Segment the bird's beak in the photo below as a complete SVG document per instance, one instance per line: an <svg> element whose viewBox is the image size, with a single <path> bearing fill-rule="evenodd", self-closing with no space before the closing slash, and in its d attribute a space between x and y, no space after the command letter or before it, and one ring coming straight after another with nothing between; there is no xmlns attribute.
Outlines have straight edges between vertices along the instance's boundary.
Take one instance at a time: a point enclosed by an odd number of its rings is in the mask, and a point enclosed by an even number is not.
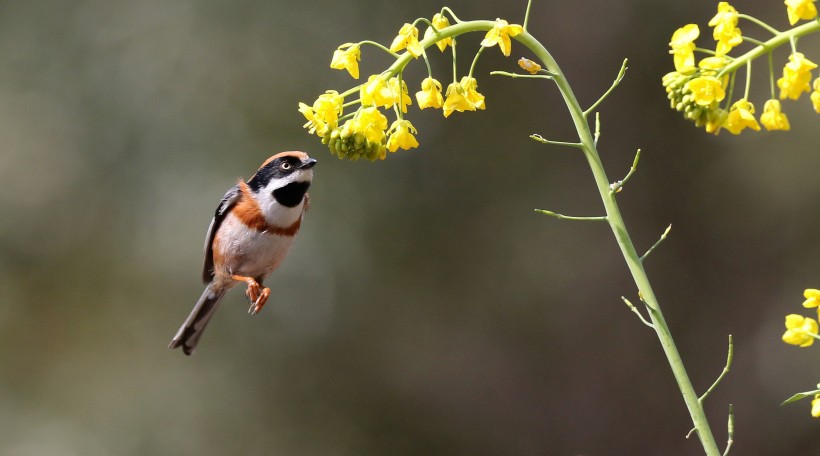
<svg viewBox="0 0 820 456"><path fill-rule="evenodd" d="M302 161L300 167L300 169L309 169L313 167L317 162L317 160L312 158L308 158L308 159Z"/></svg>

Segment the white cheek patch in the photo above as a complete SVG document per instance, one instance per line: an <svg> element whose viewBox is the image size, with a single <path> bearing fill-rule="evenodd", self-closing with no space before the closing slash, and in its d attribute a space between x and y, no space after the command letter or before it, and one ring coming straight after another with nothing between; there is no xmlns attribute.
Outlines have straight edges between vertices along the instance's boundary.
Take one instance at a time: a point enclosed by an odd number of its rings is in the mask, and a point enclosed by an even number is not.
<svg viewBox="0 0 820 456"><path fill-rule="evenodd" d="M297 221L303 212L304 201L293 207L287 207L277 202L273 194L274 190L282 187L291 183L311 182L313 174L313 169L303 169L295 172L283 178L271 181L267 186L259 191L256 195L258 201L263 215L270 224L281 227L289 226Z"/></svg>

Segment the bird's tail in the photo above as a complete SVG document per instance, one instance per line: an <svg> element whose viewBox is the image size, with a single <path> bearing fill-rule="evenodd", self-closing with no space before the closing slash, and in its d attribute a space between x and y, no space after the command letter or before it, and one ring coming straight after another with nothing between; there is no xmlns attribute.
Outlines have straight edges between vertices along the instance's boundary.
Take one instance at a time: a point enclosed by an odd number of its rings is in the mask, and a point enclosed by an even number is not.
<svg viewBox="0 0 820 456"><path fill-rule="evenodd" d="M191 312L185 321L179 329L169 345L171 349L182 347L183 352L187 355L191 355L195 349L201 336L205 329L210 319L217 308L219 302L225 293L225 289L215 291L208 285Z"/></svg>

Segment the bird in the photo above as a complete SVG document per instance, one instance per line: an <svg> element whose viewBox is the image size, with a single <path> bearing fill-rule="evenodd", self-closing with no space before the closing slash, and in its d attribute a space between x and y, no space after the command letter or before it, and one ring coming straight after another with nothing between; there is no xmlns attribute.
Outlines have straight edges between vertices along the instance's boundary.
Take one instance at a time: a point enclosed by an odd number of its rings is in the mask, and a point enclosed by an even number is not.
<svg viewBox="0 0 820 456"><path fill-rule="evenodd" d="M304 152L289 151L276 154L267 159L248 181L239 179L238 183L227 191L218 206L208 229L204 246L205 256L202 278L207 287L169 344L169 349L181 348L185 355L191 355L195 350L202 334L226 292L238 284L247 284L246 295L250 302L249 314L256 315L261 311L271 294L271 290L263 285L263 280L278 267L288 254L309 204L308 190L313 179L313 168L317 161Z"/></svg>

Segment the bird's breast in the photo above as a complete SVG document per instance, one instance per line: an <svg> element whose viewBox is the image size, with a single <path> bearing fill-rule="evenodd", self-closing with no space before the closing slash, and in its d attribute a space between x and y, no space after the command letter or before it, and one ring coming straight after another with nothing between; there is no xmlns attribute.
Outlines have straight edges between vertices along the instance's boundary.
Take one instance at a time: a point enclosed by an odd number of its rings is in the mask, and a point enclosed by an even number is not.
<svg viewBox="0 0 820 456"><path fill-rule="evenodd" d="M220 269L228 274L235 274L253 277L265 276L277 268L289 251L299 227L298 224L280 229L266 229L260 230L247 225L242 219L235 214L231 213L227 215L215 237L213 247L215 268Z"/></svg>

